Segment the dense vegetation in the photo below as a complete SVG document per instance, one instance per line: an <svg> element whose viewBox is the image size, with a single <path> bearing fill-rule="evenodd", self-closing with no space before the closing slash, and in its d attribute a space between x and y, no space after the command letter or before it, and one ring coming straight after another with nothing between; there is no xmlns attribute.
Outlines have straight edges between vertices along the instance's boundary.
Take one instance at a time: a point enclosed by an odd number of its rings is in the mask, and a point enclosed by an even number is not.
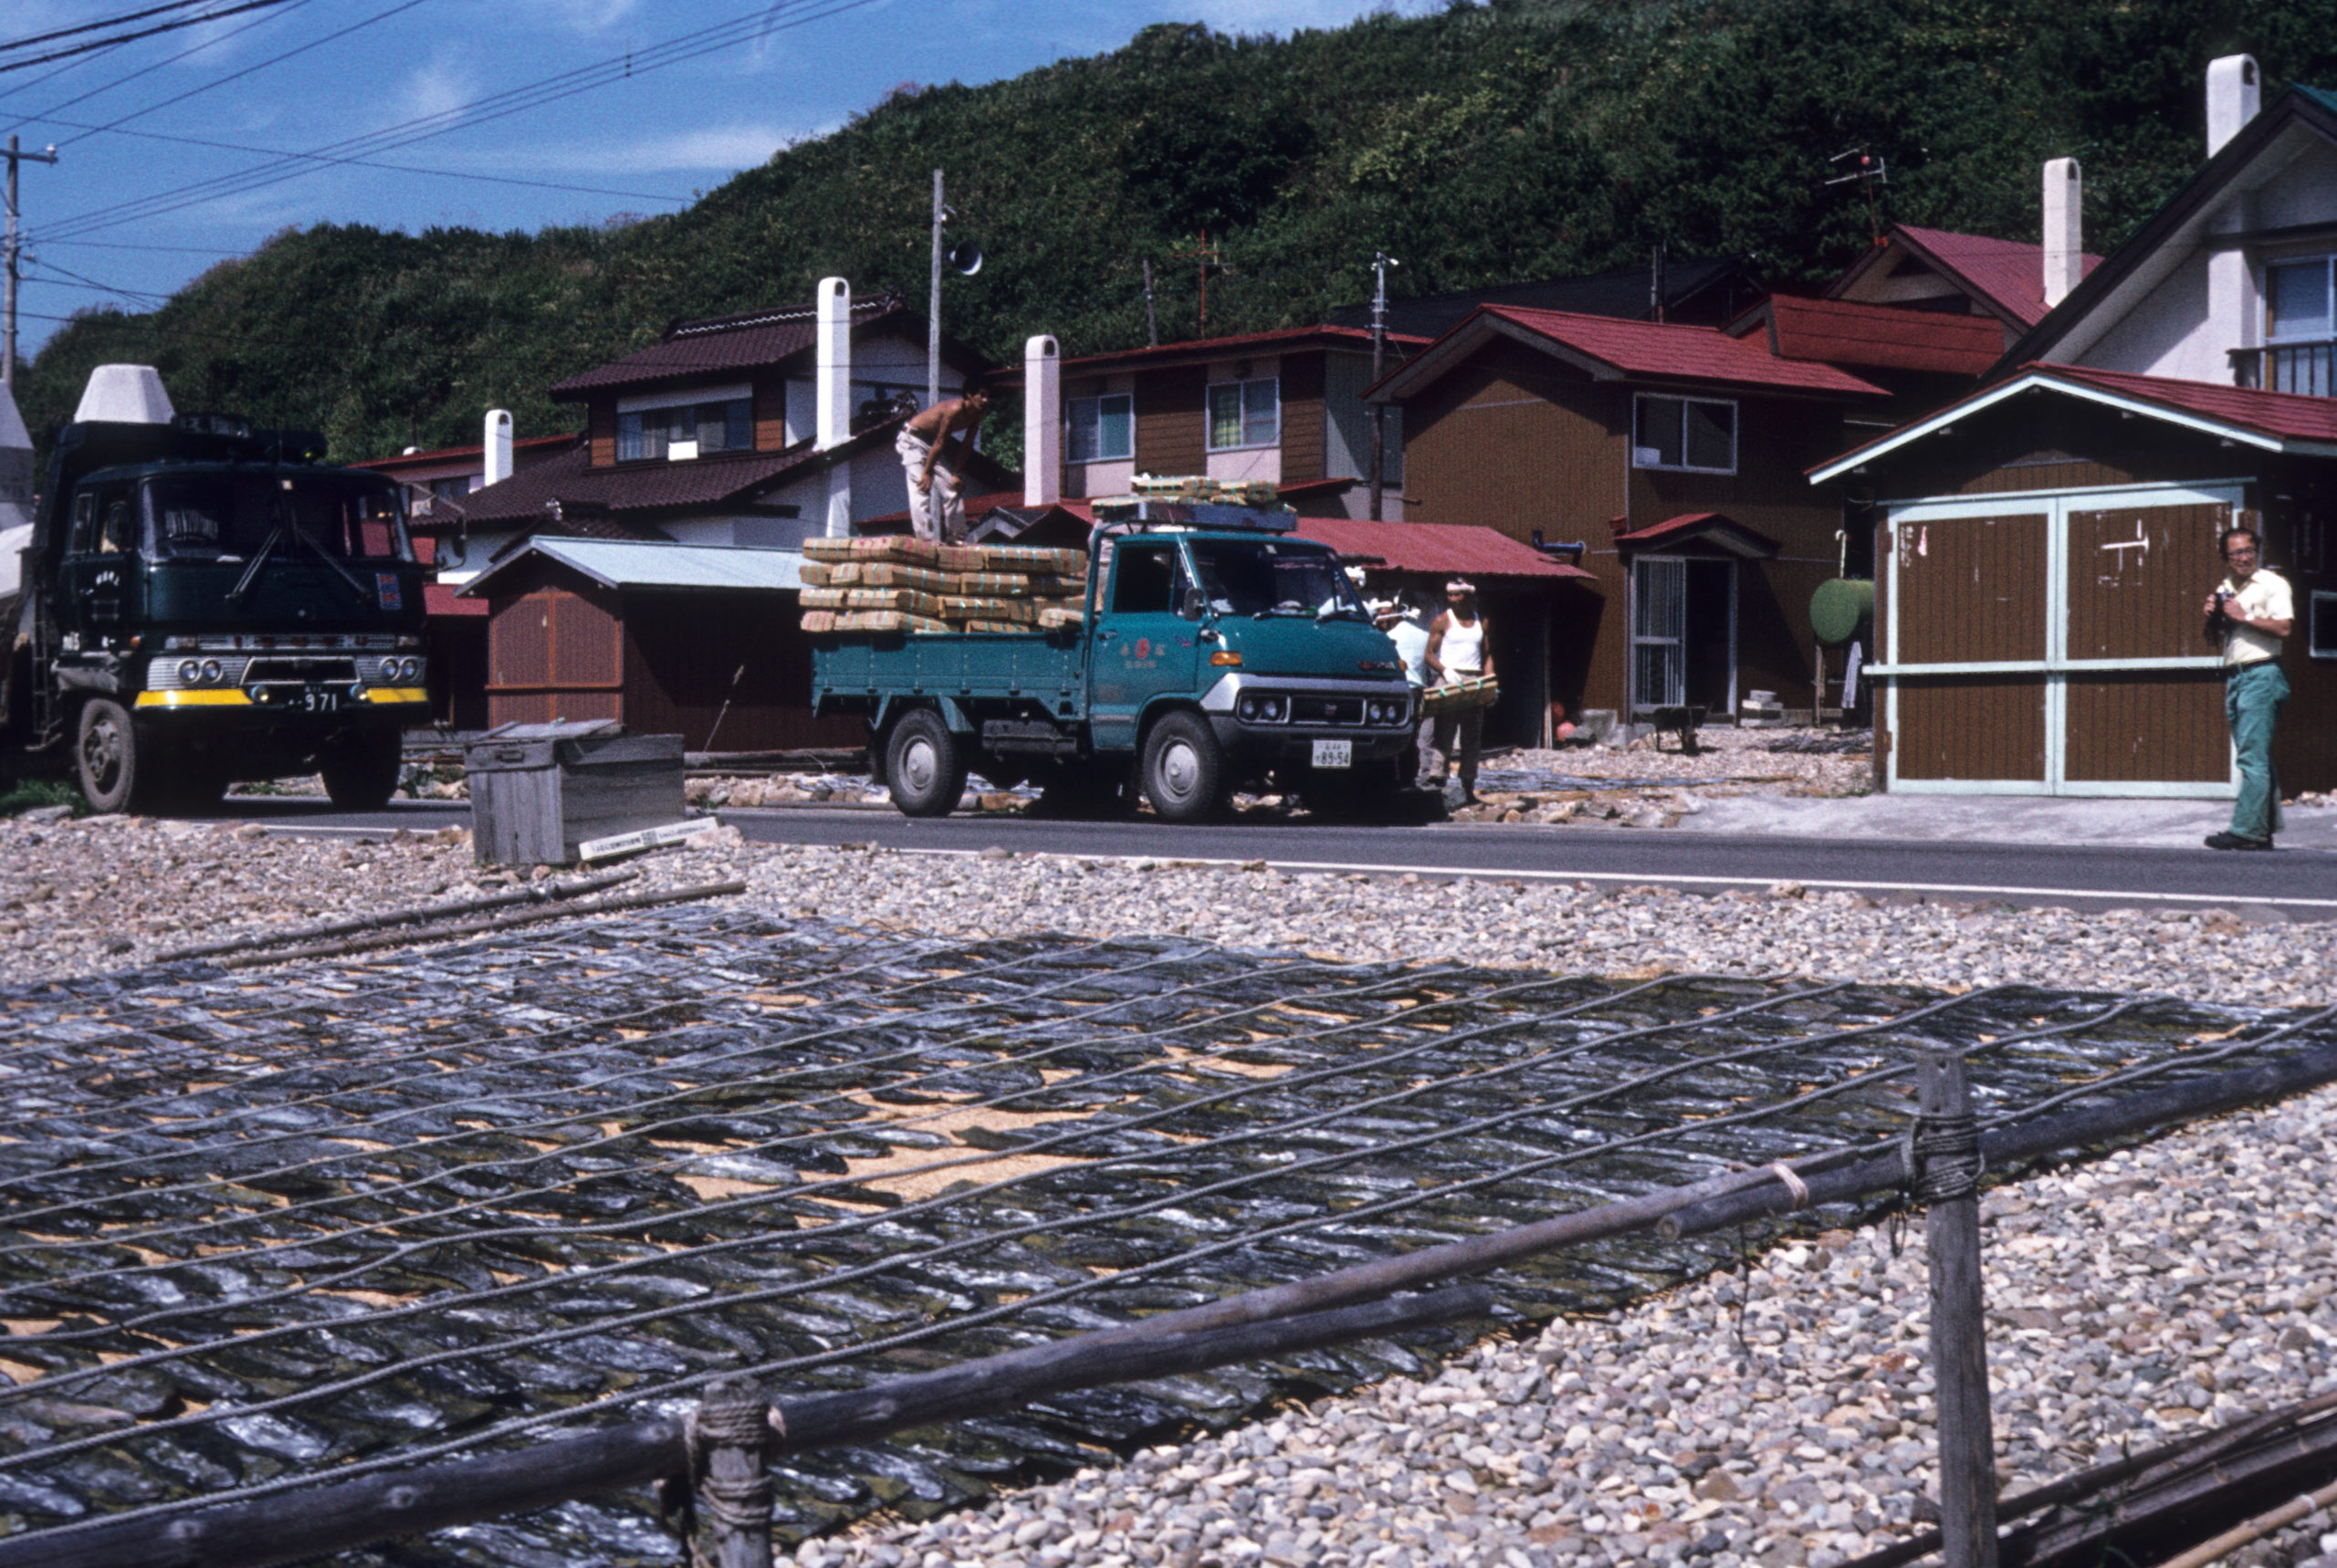
<svg viewBox="0 0 2337 1568"><path fill-rule="evenodd" d="M1868 211L1855 186L1828 186L1831 156L1863 143L1889 163L1881 217L2024 238L2037 234L2040 161L2071 153L2084 162L2090 249L2117 244L2197 165L2204 62L2236 48L2256 53L2269 79L2337 81L2337 0L1496 0L1447 10L1275 38L1231 38L1197 26L1153 26L1109 56L1064 61L1005 82L899 90L834 134L786 149L673 216L530 234L323 225L278 235L252 256L212 268L152 314L88 313L57 334L19 387L27 423L45 432L68 414L90 364L124 359L160 364L181 406L243 411L265 422L323 428L345 458L474 439L483 407L511 406L525 434L573 427L577 413L542 395L551 381L653 340L666 319L804 298L827 272L924 297L930 168L948 170L952 200L990 257L980 277L948 283L948 326L983 351L1010 359L1031 330L1055 329L1072 354L1144 341L1143 261L1153 262L1163 340L1200 336L1197 240L1205 230L1220 255L1207 290L1210 332L1302 322L1366 295L1375 246L1401 257L1400 292L1425 293L1633 263L1660 239L1678 256L1746 252L1780 284L1829 277L1868 244Z"/></svg>

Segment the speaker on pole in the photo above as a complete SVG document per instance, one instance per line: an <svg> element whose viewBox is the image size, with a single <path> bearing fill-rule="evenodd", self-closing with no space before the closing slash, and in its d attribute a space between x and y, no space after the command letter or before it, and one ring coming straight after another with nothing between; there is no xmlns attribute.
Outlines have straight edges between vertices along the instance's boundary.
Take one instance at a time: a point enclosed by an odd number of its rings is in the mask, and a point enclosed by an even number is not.
<svg viewBox="0 0 2337 1568"><path fill-rule="evenodd" d="M950 267L962 275L969 277L977 275L980 270L985 257L978 243L970 240L958 242L948 253L948 260Z"/></svg>

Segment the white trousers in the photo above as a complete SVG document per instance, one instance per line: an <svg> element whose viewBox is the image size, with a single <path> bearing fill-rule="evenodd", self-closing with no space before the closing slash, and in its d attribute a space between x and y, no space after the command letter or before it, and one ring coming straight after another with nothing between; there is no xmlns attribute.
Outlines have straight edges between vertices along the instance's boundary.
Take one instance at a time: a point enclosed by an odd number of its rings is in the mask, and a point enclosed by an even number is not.
<svg viewBox="0 0 2337 1568"><path fill-rule="evenodd" d="M913 532L917 538L953 543L963 536L965 522L959 478L945 464L935 464L929 488L921 492L917 485L931 446L905 426L896 436L896 449L903 463Z"/></svg>

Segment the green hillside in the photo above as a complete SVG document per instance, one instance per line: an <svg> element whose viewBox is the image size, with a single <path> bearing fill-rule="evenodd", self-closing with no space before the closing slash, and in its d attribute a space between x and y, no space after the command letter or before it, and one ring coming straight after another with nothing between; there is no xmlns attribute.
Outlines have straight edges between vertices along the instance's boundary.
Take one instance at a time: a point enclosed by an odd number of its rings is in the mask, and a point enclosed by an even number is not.
<svg viewBox="0 0 2337 1568"><path fill-rule="evenodd" d="M1502 0L1282 38L1232 38L1188 26L1148 27L1119 50L987 85L897 92L832 135L785 150L675 215L527 235L323 225L278 236L252 256L212 268L153 314L89 313L61 330L27 371L19 398L36 433L66 417L91 364L122 359L160 364L181 407L241 411L266 423L320 427L347 459L474 439L485 406L512 407L524 434L574 427L575 413L542 397L551 381L654 339L666 319L802 298L829 272L924 297L930 168L948 170L952 201L990 258L980 277L948 283L947 325L989 354L1011 359L1029 331L1054 329L1070 355L1143 342L1142 262L1154 263L1163 340L1200 336L1196 238L1205 229L1222 255L1207 289L1210 332L1305 322L1366 294L1375 246L1401 257L1400 292L1429 293L1636 262L1660 239L1677 256L1748 252L1781 283L1829 277L1868 244L1868 214L1854 187L1828 187L1829 156L1863 142L1889 162L1882 218L2028 238L2038 233L2038 164L2059 154L2083 160L2090 248L2123 238L2199 162L2204 62L2236 48L2256 53L2270 81L2337 79L2337 1L2034 0Z"/></svg>

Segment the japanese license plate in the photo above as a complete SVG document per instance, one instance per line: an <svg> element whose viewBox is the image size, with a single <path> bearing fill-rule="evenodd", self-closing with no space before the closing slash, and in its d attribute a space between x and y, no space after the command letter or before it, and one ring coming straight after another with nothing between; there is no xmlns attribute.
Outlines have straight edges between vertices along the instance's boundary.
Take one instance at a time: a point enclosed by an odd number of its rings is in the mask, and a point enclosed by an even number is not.
<svg viewBox="0 0 2337 1568"><path fill-rule="evenodd" d="M1352 741L1341 738L1337 739L1315 739L1312 744L1312 766L1316 768L1347 768L1352 766Z"/></svg>
<svg viewBox="0 0 2337 1568"><path fill-rule="evenodd" d="M338 689L313 685L303 689L300 705L303 711L313 713L336 712L342 707L343 695Z"/></svg>

